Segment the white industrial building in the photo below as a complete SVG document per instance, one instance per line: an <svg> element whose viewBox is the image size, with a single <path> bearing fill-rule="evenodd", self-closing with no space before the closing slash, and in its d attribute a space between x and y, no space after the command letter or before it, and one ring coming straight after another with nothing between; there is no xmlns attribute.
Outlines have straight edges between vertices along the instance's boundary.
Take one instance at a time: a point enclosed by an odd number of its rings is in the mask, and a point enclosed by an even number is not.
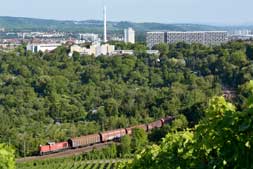
<svg viewBox="0 0 253 169"><path fill-rule="evenodd" d="M80 53L82 55L94 55L96 57L102 55L107 55L111 56L115 50L115 46L113 45L105 44L99 45L101 44L94 44L89 47L82 47L78 45L75 45L71 46L69 56L72 57L73 53L76 52Z"/></svg>
<svg viewBox="0 0 253 169"><path fill-rule="evenodd" d="M95 44L96 45L92 45L89 47L82 47L78 45L75 45L71 46L69 56L72 57L74 52L77 52L81 54L82 55L93 55L96 57L103 55L109 56L122 55L134 55L134 50L115 50L115 46L114 45L104 44L103 45ZM159 51L157 50L147 50L146 53L152 55L160 55Z"/></svg>
<svg viewBox="0 0 253 169"><path fill-rule="evenodd" d="M108 55L112 55L112 54L115 50L115 46L114 45L104 44L100 46L100 54L98 52L98 55Z"/></svg>
<svg viewBox="0 0 253 169"><path fill-rule="evenodd" d="M115 50L113 53L113 55L134 55L134 52L136 51L132 50ZM160 55L159 51L157 50L146 50L146 53L152 55Z"/></svg>
<svg viewBox="0 0 253 169"><path fill-rule="evenodd" d="M124 42L127 43L133 43L134 45L135 41L135 32L133 28L127 28L129 29L124 29Z"/></svg>
<svg viewBox="0 0 253 169"><path fill-rule="evenodd" d="M26 47L26 49L29 51L33 51L31 52L36 53L40 51L43 52L50 52L54 50L58 47L62 45L63 44L57 43L42 44L38 44L32 43L33 44L28 44Z"/></svg>
<svg viewBox="0 0 253 169"><path fill-rule="evenodd" d="M100 41L99 36L98 34L88 33L81 34L80 32L79 37L79 39L83 42L92 42L90 43L99 42Z"/></svg>

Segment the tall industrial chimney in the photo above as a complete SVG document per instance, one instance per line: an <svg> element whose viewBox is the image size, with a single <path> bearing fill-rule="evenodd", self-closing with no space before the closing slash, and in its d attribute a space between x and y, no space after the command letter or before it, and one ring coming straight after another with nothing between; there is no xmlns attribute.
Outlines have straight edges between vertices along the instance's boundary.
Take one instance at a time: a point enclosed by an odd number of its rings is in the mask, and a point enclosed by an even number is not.
<svg viewBox="0 0 253 169"><path fill-rule="evenodd" d="M107 13L106 8L106 6L104 6L104 41L106 44L107 40L107 16L106 11Z"/></svg>

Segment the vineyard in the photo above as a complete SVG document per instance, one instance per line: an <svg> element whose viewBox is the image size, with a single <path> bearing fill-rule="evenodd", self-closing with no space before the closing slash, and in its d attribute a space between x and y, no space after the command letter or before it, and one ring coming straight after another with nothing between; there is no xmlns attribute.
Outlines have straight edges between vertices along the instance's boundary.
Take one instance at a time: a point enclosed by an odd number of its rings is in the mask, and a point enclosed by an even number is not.
<svg viewBox="0 0 253 169"><path fill-rule="evenodd" d="M111 160L94 160L90 161L82 160L78 161L62 160L46 161L42 161L26 163L19 164L17 165L17 169L46 169L44 168L51 169L115 169L120 163L130 161L126 159L113 159Z"/></svg>

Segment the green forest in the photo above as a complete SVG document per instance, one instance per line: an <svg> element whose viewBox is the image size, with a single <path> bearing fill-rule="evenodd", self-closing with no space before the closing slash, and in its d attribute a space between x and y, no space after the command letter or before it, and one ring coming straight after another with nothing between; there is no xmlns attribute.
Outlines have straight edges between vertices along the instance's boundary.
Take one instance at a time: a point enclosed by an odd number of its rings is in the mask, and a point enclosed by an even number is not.
<svg viewBox="0 0 253 169"><path fill-rule="evenodd" d="M225 90L232 91L236 94L229 99L240 110L244 110L247 106L247 101L250 94L253 76L253 44L246 42L232 42L219 46L205 46L198 44L191 44L179 43L170 45L160 44L154 47L160 51L160 56L146 54L144 45L136 44L134 57L130 55L113 57L105 56L98 57L90 56L81 56L76 52L72 58L68 57L69 48L65 46L57 48L54 52L33 54L26 51L24 45L14 51L6 53L1 51L0 56L0 142L8 144L14 147L16 151L16 157L35 155L40 144L45 144L49 141L62 141L72 137L149 122L169 115L173 115L178 117L173 126L179 130L189 127L193 128L204 116L210 99L216 96L222 96ZM123 44L118 44L123 48L128 48Z"/></svg>
<svg viewBox="0 0 253 169"><path fill-rule="evenodd" d="M182 131L175 131L168 133L160 145L161 146L156 145L150 146L143 151L131 162L122 163L119 168L124 169L193 169L212 169L216 168L221 169L249 169L253 168L253 152L252 148L253 138L252 134L253 128L252 122L253 118L253 82L252 80L250 85L251 89L251 96L247 103L247 105L242 111L238 111L234 105L228 102L227 103L223 97L216 97L211 100L208 107L205 112L205 117L193 128Z"/></svg>

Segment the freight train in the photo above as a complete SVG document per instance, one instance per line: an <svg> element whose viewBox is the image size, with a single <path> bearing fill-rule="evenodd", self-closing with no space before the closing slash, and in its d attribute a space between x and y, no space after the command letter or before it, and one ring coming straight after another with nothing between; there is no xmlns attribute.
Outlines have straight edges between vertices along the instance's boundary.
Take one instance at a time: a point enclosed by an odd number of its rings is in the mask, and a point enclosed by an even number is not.
<svg viewBox="0 0 253 169"><path fill-rule="evenodd" d="M164 126L165 124L170 123L173 119L174 121L174 117L170 116L161 119L150 123L148 124L143 124L127 128L123 128L110 131L101 132L101 133L83 136L78 137L74 138L70 138L68 141L55 143L48 143L48 145L44 145L39 147L39 151L40 155L44 155L58 152L73 148L77 148L84 147L105 142L117 140L126 135L130 135L132 134L132 130L136 128L140 128L147 132L150 131L155 128L160 128Z"/></svg>

